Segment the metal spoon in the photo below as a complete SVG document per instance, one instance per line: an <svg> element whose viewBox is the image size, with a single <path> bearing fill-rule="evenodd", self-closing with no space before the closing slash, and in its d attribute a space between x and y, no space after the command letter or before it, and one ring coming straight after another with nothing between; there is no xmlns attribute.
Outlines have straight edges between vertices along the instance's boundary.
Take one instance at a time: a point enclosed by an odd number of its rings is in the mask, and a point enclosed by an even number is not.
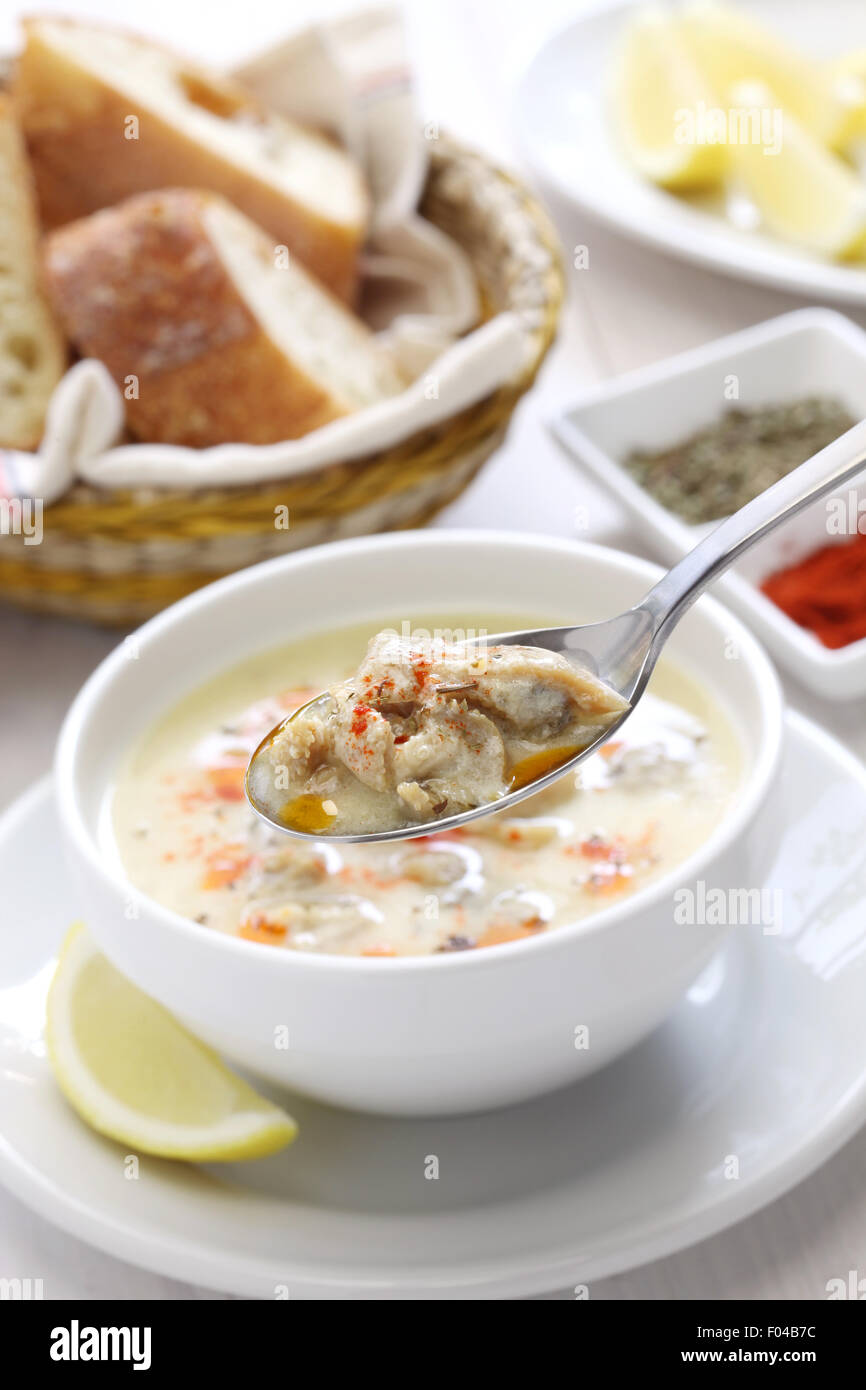
<svg viewBox="0 0 866 1390"><path fill-rule="evenodd" d="M635 607L616 617L591 624L503 634L487 638L486 645L538 646L560 654L596 675L629 701L629 709L590 744L548 773L489 804L433 820L383 832L354 835L326 835L330 842L379 842L411 838L461 826L483 815L510 807L571 772L617 732L642 695L662 649L672 630L708 585L746 551L775 528L852 479L866 467L866 423L861 422L725 520L671 569ZM259 752L277 732L275 728L254 753L247 770L246 795L257 814L281 832L304 840L318 837L290 828L272 817L250 792L250 773ZM324 694L302 707L305 711L320 703L324 709L331 696Z"/></svg>

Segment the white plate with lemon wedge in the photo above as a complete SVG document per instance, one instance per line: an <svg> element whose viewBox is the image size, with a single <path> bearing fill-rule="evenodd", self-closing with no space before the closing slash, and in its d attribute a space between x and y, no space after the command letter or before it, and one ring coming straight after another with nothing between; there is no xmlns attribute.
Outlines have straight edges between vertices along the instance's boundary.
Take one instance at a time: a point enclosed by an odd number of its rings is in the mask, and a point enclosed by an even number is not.
<svg viewBox="0 0 866 1390"><path fill-rule="evenodd" d="M743 0L736 7L709 0L647 6L631 0L616 0L580 16L543 45L523 77L516 98L515 127L528 160L547 183L590 214L618 230L662 250L728 274L823 299L866 304L866 9L860 0Z"/></svg>
<svg viewBox="0 0 866 1390"><path fill-rule="evenodd" d="M208 1288L262 1299L503 1299L572 1288L577 1299L592 1295L592 1282L683 1248L741 1220L803 1179L851 1137L866 1118L866 925L866 769L817 726L789 714L775 860L762 887L773 895L773 931L742 925L653 1037L581 1084L517 1107L454 1119L390 1119L341 1111L298 1097L258 1097L159 1009L117 975L80 930L68 934L78 906L62 861L51 784L43 781L0 818L0 1181L41 1216L120 1259ZM151 1147L212 1161L178 1162L148 1154Z"/></svg>

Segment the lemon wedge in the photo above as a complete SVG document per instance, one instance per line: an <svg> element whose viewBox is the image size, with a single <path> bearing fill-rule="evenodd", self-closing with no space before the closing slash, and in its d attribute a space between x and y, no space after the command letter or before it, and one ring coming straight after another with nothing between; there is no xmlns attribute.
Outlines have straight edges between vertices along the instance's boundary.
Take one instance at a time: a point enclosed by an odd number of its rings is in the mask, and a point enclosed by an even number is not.
<svg viewBox="0 0 866 1390"><path fill-rule="evenodd" d="M97 949L82 923L72 927L65 938L47 1002L47 1046L57 1082L72 1107L97 1131L135 1150L164 1157L200 1161L228 1161L266 1156L290 1143L297 1135L296 1122L227 1069L211 1050L187 1032L166 1010L123 977Z"/></svg>
<svg viewBox="0 0 866 1390"><path fill-rule="evenodd" d="M866 187L851 167L820 144L787 110L783 112L780 147L774 151L757 141L738 142L729 147L734 172L759 211L766 228L782 238L825 256L844 259L862 252L866 238ZM732 106L741 111L760 111L774 108L776 98L764 84L746 83L733 88L730 98Z"/></svg>
<svg viewBox="0 0 866 1390"><path fill-rule="evenodd" d="M714 101L713 90L704 80L679 37L677 24L665 10L649 5L637 12L625 29L613 76L612 98L622 140L629 158L645 177L673 191L711 186L722 180L727 162L723 145L694 140L687 119Z"/></svg>
<svg viewBox="0 0 866 1390"><path fill-rule="evenodd" d="M863 140L866 136L866 48L854 50L838 59L834 66L834 79L841 98L845 103L848 114L847 133L850 140Z"/></svg>
<svg viewBox="0 0 866 1390"><path fill-rule="evenodd" d="M720 99L736 84L745 81L761 81L774 92L778 104L792 112L817 140L835 148L848 138L850 114L831 66L817 63L788 46L782 39L739 11L711 0L699 0L683 12L680 22L682 42Z"/></svg>
<svg viewBox="0 0 866 1390"><path fill-rule="evenodd" d="M837 82L842 83L849 81L856 83L866 82L866 48L859 48L841 56L835 61L834 69ZM862 95L855 87L854 91L857 96Z"/></svg>

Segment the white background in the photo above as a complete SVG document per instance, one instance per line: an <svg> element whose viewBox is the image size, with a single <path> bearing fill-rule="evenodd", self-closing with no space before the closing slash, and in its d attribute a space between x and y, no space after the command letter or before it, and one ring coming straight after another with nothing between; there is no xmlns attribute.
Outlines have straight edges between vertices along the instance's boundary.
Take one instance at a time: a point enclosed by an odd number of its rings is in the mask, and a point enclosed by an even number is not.
<svg viewBox="0 0 866 1390"><path fill-rule="evenodd" d="M628 531L616 507L580 476L546 435L541 421L586 385L801 305L795 297L727 280L632 245L548 199L562 236L568 265L573 246L588 245L590 269L572 272L561 336L534 394L521 407L507 443L467 493L437 524L497 526L574 536L577 506L589 517L589 536L644 554L640 537ZM592 1287L592 1299L824 1298L826 1282L856 1269L866 1275L866 1133L862 1134L819 1173L748 1222L693 1249ZM410 0L405 5L423 115L515 167L520 162L508 104L515 79L547 34L585 5L583 0ZM0 808L49 768L54 739L66 707L87 673L117 641L119 634L0 610ZM309 19L352 8L325 0L242 0L147 0L43 0L31 9L107 17L140 28L214 62L231 65ZM25 1270L50 1270L45 1296L56 1298L182 1298L215 1296L112 1260L56 1230L0 1191L0 1278ZM866 757L866 721L861 705L829 706L786 680L789 701L831 728L848 745ZM15 5L0 13L0 52L18 47Z"/></svg>

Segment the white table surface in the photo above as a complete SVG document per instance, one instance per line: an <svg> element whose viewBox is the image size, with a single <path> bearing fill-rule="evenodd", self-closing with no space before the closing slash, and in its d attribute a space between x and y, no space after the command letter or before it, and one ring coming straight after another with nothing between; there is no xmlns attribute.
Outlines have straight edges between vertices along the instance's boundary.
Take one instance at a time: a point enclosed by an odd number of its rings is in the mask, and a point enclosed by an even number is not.
<svg viewBox="0 0 866 1390"><path fill-rule="evenodd" d="M722 278L629 243L547 198L566 248L589 246L589 269L573 271L561 334L532 398L522 403L507 442L468 491L439 521L440 525L505 527L562 535L576 535L576 508L583 508L580 534L644 554L645 548L613 504L582 478L546 435L541 421L581 387L801 305L797 298ZM817 1174L772 1206L723 1234L672 1257L592 1286L592 1299L809 1299L825 1297L826 1280L866 1269L866 1137L865 1130ZM407 14L424 116L515 166L519 161L509 117L509 94L516 76L543 38L587 0L407 0ZM75 624L26 616L0 608L0 808L49 768L55 737L66 707L83 679L119 639L117 634ZM345 11L352 5L296 0L289 11L275 0L246 0L242 7L225 0L149 0L146 16L129 0L41 0L38 9L102 16L129 23L214 61L229 63L275 39L306 15ZM48 1271L46 1298L190 1299L217 1295L136 1269L67 1237L0 1190L0 1277L35 1269ZM786 681L790 703L824 724L866 758L866 722L862 705L832 706ZM0 14L0 52L17 46L14 5Z"/></svg>

